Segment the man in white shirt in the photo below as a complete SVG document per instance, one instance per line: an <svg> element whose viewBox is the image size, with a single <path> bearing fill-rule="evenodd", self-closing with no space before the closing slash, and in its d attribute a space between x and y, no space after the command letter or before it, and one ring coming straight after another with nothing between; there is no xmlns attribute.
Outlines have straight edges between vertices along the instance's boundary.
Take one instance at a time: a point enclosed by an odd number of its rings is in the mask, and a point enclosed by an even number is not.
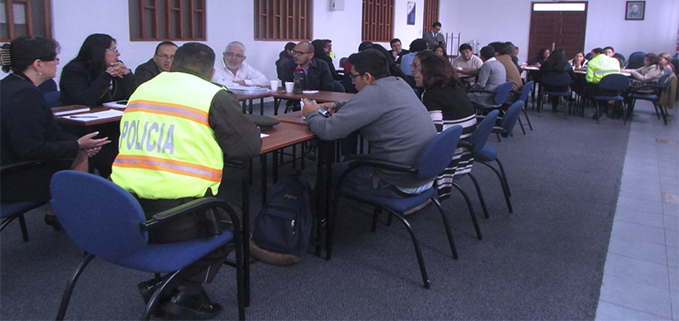
<svg viewBox="0 0 679 321"><path fill-rule="evenodd" d="M459 51L460 55L454 59L452 63L453 67L457 70L460 77L477 76L482 65L483 65L483 61L477 56L473 54L471 45L464 43L459 47Z"/></svg>
<svg viewBox="0 0 679 321"><path fill-rule="evenodd" d="M223 59L216 59L214 69L215 71L211 81L228 87L240 85L243 86L257 86L268 87L270 83L266 76L259 71L250 66L244 62L246 58L245 53L245 47L241 42L233 41L227 45L223 55Z"/></svg>

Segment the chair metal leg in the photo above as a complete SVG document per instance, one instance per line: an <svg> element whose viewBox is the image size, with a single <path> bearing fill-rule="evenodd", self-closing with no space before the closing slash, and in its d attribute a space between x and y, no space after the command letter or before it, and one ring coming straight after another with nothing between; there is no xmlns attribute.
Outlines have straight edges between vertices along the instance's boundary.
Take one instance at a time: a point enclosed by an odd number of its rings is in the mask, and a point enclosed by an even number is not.
<svg viewBox="0 0 679 321"><path fill-rule="evenodd" d="M371 225L371 232L375 232L376 230L378 218L382 211L380 207L375 207L374 210L373 215L373 219Z"/></svg>
<svg viewBox="0 0 679 321"><path fill-rule="evenodd" d="M440 212L442 216L447 235L451 249L453 257L453 259L457 260L458 259L458 255L454 241L454 240L448 219L442 207L441 206L440 202L436 197L432 197L431 199L436 205Z"/></svg>
<svg viewBox="0 0 679 321"><path fill-rule="evenodd" d="M526 106L524 104L524 107L522 109L528 125L530 130L532 131L533 129L532 125L530 121L526 110Z"/></svg>
<svg viewBox="0 0 679 321"><path fill-rule="evenodd" d="M452 184L463 196L467 204L472 221L475 228L476 233L479 240L482 240L482 236L478 222L470 200L468 195L467 194L457 183L453 182Z"/></svg>
<svg viewBox="0 0 679 321"><path fill-rule="evenodd" d="M26 242L30 241L29 240L26 222L25 220L24 213L23 213L18 216L19 223L22 234L23 240Z"/></svg>
<svg viewBox="0 0 679 321"><path fill-rule="evenodd" d="M149 320L154 309L159 302L159 299L163 297L178 286L181 279L178 275L183 272L181 270L173 273L167 278L160 288L155 291L150 298L140 318L142 320Z"/></svg>
<svg viewBox="0 0 679 321"><path fill-rule="evenodd" d="M476 178L470 173L469 172L469 176L473 182L475 186L480 203L484 212L484 216L487 220L489 217L489 213L487 209L486 204L481 191L480 187Z"/></svg>
<svg viewBox="0 0 679 321"><path fill-rule="evenodd" d="M510 196L504 181L503 176L500 171L489 164L485 162L481 161L478 162L485 165L494 171L500 181L501 187L503 189L503 193L508 207L509 212L512 214L513 210L509 196Z"/></svg>
<svg viewBox="0 0 679 321"><path fill-rule="evenodd" d="M424 262L419 243L413 232L411 227L408 221L401 215L393 211L389 210L393 215L401 221L408 231L412 239L421 273L425 289L429 289L431 285L430 281L427 274Z"/></svg>
<svg viewBox="0 0 679 321"><path fill-rule="evenodd" d="M55 320L63 320L67 310L73 290L79 278L83 271L95 256L89 253L81 262L77 268L75 272L67 284L67 286L63 294L62 299L58 313Z"/></svg>
<svg viewBox="0 0 679 321"><path fill-rule="evenodd" d="M526 135L526 131L525 130L522 122L520 118L517 118L519 124L524 135Z"/></svg>

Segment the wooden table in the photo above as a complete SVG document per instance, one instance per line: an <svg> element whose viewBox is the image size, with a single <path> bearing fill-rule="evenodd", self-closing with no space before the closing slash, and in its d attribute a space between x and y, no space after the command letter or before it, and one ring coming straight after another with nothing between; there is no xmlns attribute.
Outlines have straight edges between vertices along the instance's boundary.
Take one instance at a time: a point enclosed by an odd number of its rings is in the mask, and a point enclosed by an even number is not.
<svg viewBox="0 0 679 321"><path fill-rule="evenodd" d="M269 91L264 93L248 95L244 94L237 94L237 99L242 102L243 113L249 112L251 115L253 112L253 100L260 98L260 115L263 115L263 110L264 106L263 99L270 96L271 94Z"/></svg>
<svg viewBox="0 0 679 321"><path fill-rule="evenodd" d="M319 91L315 93L309 94L301 94L289 93L279 88L279 90L274 92L270 92L270 96L274 98L274 115L278 115L278 108L282 99L291 100L298 100L303 98L307 98L319 102L337 102L350 100L354 95L353 93L347 93L328 91Z"/></svg>
<svg viewBox="0 0 679 321"><path fill-rule="evenodd" d="M85 126L90 126L120 121L122 116L100 119L88 120L84 118L78 119L71 119L70 116L87 116L87 114L114 109L117 110L121 110L115 108L99 106L100 107L91 107L90 111L59 116L55 116L55 120L59 122L76 125Z"/></svg>

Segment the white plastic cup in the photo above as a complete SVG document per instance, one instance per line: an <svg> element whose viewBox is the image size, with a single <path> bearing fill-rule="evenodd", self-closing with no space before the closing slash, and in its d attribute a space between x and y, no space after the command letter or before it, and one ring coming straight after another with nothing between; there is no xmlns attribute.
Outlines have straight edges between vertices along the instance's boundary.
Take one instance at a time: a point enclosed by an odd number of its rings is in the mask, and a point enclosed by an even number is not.
<svg viewBox="0 0 679 321"><path fill-rule="evenodd" d="M285 82L285 84L286 92L291 93L293 93L294 86L294 82Z"/></svg>
<svg viewBox="0 0 679 321"><path fill-rule="evenodd" d="M271 91L273 91L274 92L278 90L279 85L279 81L277 80L272 80L270 81Z"/></svg>

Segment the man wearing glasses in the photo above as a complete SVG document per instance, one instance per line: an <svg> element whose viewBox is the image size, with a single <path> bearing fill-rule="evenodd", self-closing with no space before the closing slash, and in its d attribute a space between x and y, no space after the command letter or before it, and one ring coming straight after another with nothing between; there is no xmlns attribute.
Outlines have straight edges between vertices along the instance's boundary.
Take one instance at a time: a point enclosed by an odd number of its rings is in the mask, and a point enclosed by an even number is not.
<svg viewBox="0 0 679 321"><path fill-rule="evenodd" d="M304 89L313 90L334 91L333 79L327 63L318 59L313 59L314 53L314 48L312 44L306 41L304 41L297 44L293 49L293 61L287 61L283 64L279 75L279 79L284 82L293 82L295 68L299 65L304 70L306 82Z"/></svg>
<svg viewBox="0 0 679 321"><path fill-rule="evenodd" d="M147 81L153 78L163 71L169 71L172 65L175 53L178 48L176 44L170 41L164 41L157 45L153 58L137 67L134 74L136 85L138 86Z"/></svg>
<svg viewBox="0 0 679 321"><path fill-rule="evenodd" d="M256 69L245 63L245 48L244 44L238 41L233 41L228 44L223 54L223 59L216 59L214 67L215 71L211 80L212 82L226 86L227 88L238 85L243 86L255 86L268 87L270 83L266 76Z"/></svg>
<svg viewBox="0 0 679 321"><path fill-rule="evenodd" d="M322 140L335 140L344 138L357 131L370 143L370 154L362 156L413 165L422 149L437 133L426 108L403 79L399 77L391 76L386 55L374 49L369 49L351 55L348 59L352 66L350 78L359 92L348 101L344 102L318 104L314 101L304 100L303 112L310 130ZM431 187L433 181L419 179L415 174L411 173L385 171L368 167L364 167L351 173L347 183L360 192L376 195L391 196L402 194L417 194ZM333 165L333 176L340 173L348 167L348 161ZM331 116L325 117L318 112L319 106L328 111Z"/></svg>

